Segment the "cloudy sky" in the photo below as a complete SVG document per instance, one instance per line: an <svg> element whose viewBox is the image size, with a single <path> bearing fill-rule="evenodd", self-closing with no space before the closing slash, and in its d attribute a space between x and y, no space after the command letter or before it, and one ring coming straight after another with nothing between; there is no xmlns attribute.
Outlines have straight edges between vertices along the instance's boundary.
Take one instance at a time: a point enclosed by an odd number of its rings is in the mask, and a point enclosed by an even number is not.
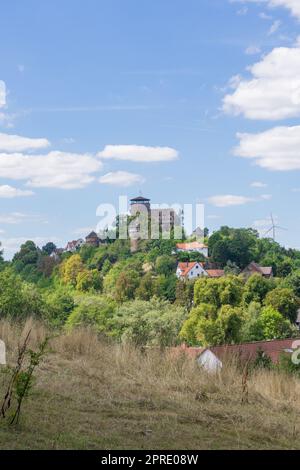
<svg viewBox="0 0 300 470"><path fill-rule="evenodd" d="M300 2L296 0L110 0L47 0L12 0L1 3L0 24L0 238L8 258L24 240L31 239L40 244L52 239L59 247L97 225L96 207L102 203L117 203L119 195L136 196L140 191L157 203L205 203L206 225L213 230L221 225L254 226L264 233L269 224L270 211L277 222L288 230L278 232L278 240L288 246L300 248L300 218L297 213L300 190Z"/></svg>

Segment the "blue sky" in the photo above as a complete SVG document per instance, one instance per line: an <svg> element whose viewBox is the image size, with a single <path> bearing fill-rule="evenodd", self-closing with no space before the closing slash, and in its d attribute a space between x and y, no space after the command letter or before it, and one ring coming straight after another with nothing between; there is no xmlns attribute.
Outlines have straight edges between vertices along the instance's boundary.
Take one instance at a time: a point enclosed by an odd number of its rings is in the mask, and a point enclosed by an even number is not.
<svg viewBox="0 0 300 470"><path fill-rule="evenodd" d="M300 168L300 6L296 0L154 0L150 1L132 0L48 0L12 0L1 5L0 27L0 234L7 258L11 256L23 240L31 239L42 245L48 238L63 246L97 224L96 209L100 203L116 203L120 194L135 196L141 191L156 203L205 203L206 224L212 231L221 225L258 227L263 232L269 224L270 211L287 231L278 232L278 241L299 248L300 220L296 212L300 194L299 172Z"/></svg>

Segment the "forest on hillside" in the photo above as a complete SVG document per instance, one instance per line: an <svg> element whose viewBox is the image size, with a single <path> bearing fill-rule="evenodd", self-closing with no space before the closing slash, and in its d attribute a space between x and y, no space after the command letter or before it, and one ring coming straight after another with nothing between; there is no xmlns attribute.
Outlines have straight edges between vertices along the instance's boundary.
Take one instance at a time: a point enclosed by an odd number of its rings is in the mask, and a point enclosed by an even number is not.
<svg viewBox="0 0 300 470"><path fill-rule="evenodd" d="M206 239L209 247L209 259L205 260L199 253L176 253L176 240L141 240L137 252L131 253L129 240L111 240L97 248L85 245L75 253L63 253L59 259L51 256L56 246L50 242L40 249L31 241L25 242L9 263L1 255L0 270L0 316L7 319L22 320L32 316L43 321L53 328L70 330L80 326L89 326L101 335L120 341L129 341L137 345L169 346L185 342L191 345L212 345L297 336L299 332L295 324L300 300L300 251L282 247L272 239L262 238L252 229L222 227ZM201 261L225 270L225 276L217 279L200 278L195 281L181 281L176 276L176 266L179 261ZM263 266L272 266L275 277L268 279L256 274L246 278L241 272L252 260Z"/></svg>

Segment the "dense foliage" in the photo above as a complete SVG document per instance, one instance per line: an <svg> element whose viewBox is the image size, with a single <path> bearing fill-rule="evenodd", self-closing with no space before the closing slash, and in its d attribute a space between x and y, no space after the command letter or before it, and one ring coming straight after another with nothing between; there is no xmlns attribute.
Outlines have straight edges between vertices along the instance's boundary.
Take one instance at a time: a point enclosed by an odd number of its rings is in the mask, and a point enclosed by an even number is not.
<svg viewBox="0 0 300 470"><path fill-rule="evenodd" d="M209 252L210 257L208 267L223 268L226 276L217 279L204 277L193 281L177 280L176 267L179 261L206 261L201 254L176 253L174 240L145 240L140 242L138 251L132 254L129 240L109 241L97 248L86 245L74 253L65 253L53 257L56 247L50 242L40 249L31 240L23 244L10 263L4 261L0 252L0 316L15 318L34 316L42 318L56 328L74 328L85 325L96 329L98 333L122 341L129 340L138 345L171 345L184 341L192 345L210 345L287 337L296 334L295 322L299 308L300 286L300 251L287 249L270 239L261 239L253 229L237 229L223 227L208 238ZM268 279L256 274L246 278L242 270L252 261L274 268L275 277Z"/></svg>

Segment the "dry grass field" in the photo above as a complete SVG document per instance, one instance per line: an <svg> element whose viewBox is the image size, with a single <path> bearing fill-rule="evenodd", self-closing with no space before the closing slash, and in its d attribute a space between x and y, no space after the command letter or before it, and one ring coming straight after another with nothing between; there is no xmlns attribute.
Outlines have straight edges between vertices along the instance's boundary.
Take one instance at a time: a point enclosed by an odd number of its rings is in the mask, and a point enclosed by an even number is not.
<svg viewBox="0 0 300 470"><path fill-rule="evenodd" d="M299 449L300 415L300 381L293 377L269 371L258 371L250 375L248 383L249 402L242 404L242 375L233 364L224 368L220 374L212 375L200 370L192 360L184 357L172 358L169 354L158 351L141 352L133 347L110 344L99 340L93 332L86 330L80 330L67 334L63 334L51 340L51 349L36 372L36 382L31 394L25 401L20 423L17 427L11 427L4 420L0 421L0 449L7 449ZM47 333L43 326L30 321L21 327L2 321L0 325L0 337L7 343L8 364L15 365L17 345L31 327L31 347L35 347ZM3 398L8 377L4 373L0 371L0 403Z"/></svg>

